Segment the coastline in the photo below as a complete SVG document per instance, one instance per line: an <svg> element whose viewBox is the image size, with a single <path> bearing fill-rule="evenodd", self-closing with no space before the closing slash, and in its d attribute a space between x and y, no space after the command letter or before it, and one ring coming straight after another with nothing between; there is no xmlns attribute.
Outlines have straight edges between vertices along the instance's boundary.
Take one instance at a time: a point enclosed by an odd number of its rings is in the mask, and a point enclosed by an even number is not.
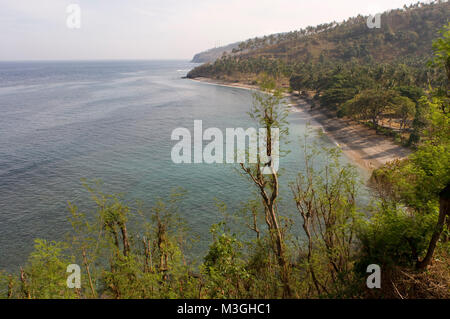
<svg viewBox="0 0 450 319"><path fill-rule="evenodd" d="M209 78L203 77L199 77L195 78L186 78L192 81L213 85L220 86L250 90L259 91L259 87L255 85L246 84L237 82L230 82L218 80L214 80Z"/></svg>
<svg viewBox="0 0 450 319"><path fill-rule="evenodd" d="M378 134L373 130L348 118L338 118L333 116L332 112L320 106L312 108L308 102L295 94L287 94L291 102L291 106L304 112L309 116L311 121L319 124L322 128L324 132L337 146L341 148L344 154L357 165L370 173L375 169L379 168L389 162L406 158L411 152L411 150L403 146L396 144L391 138ZM191 80L208 84L250 90L259 90L258 86L236 82L232 83L208 78L196 78Z"/></svg>

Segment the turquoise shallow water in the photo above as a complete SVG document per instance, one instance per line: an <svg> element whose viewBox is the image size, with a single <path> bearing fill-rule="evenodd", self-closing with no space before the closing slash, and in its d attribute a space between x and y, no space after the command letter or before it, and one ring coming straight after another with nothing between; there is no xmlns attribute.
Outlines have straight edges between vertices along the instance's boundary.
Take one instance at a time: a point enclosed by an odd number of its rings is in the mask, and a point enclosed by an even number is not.
<svg viewBox="0 0 450 319"><path fill-rule="evenodd" d="M252 104L252 93L247 90L210 85L180 78L195 65L184 61L144 61L106 62L1 62L0 68L0 269L14 268L23 263L31 250L34 238L61 239L69 229L67 218L67 200L76 203L85 209L88 195L81 185L80 178L99 179L105 183L104 192L122 192L128 202L141 201L149 208L158 196L166 197L175 186L183 186L189 194L183 203L182 213L193 233L201 238L193 250L201 254L210 238L209 227L221 217L215 206L215 198L222 200L232 209L252 196L252 188L235 170L233 165L184 164L180 165L172 163L170 153L175 142L170 139L172 130L178 127L186 127L192 131L194 120L202 120L204 129L209 127L228 128L254 126L246 113ZM286 185L302 167L299 138L305 130L308 118L303 112L292 112L289 116L292 143L288 147L293 151L279 164L284 170L281 207L289 212L294 210Z"/></svg>

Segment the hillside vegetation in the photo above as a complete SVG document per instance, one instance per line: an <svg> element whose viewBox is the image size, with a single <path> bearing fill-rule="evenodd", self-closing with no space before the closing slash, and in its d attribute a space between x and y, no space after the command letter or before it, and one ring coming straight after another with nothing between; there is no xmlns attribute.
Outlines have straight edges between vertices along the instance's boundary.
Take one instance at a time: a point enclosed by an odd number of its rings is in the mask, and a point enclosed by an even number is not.
<svg viewBox="0 0 450 319"><path fill-rule="evenodd" d="M239 43L230 55L227 48L217 48L225 56L214 64L208 64L195 69L189 74L193 77L217 75L223 75L230 71L241 71L237 70L220 69L221 64L231 58L236 61L247 60L251 64L252 59L265 60L263 59L274 60L293 66L297 63L303 63L308 62L315 63L328 59L338 62L346 62L356 58L361 61L390 62L400 58L411 58L430 57L432 40L436 37L440 28L447 23L450 13L450 3L441 1L431 4L418 4L407 7L386 12L381 15L381 28L367 28L367 16L357 16L339 23L333 22L295 31L252 39ZM289 75L286 69L275 70L243 69L242 72L279 71L273 75Z"/></svg>
<svg viewBox="0 0 450 319"><path fill-rule="evenodd" d="M400 142L414 146L420 139L420 128L424 119L422 105L418 100L432 87L446 87L446 75L443 69L432 69L427 65L433 54L432 42L438 35L443 26L447 24L450 16L450 3L439 1L431 4L418 4L403 8L386 12L381 15L381 25L380 29L367 27L367 17L358 16L339 23L333 22L292 32L244 41L230 54L225 54L213 63L208 63L194 69L188 74L188 78L205 77L226 81L256 84L263 73L276 79L279 84L308 98L313 106L319 104L336 112L336 116L350 116L356 120L375 128L380 132L393 136ZM448 95L445 91L440 95Z"/></svg>

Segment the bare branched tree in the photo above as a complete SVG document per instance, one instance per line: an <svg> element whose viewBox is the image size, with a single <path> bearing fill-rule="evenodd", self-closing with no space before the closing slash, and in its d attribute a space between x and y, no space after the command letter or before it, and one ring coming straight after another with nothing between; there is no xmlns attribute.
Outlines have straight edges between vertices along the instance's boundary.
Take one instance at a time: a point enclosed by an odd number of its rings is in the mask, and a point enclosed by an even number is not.
<svg viewBox="0 0 450 319"><path fill-rule="evenodd" d="M280 267L281 279L283 283L283 297L292 297L293 293L290 283L290 265L286 251L283 228L280 222L277 205L277 200L279 196L279 182L278 175L272 155L279 156L272 147L274 137L272 134L272 129L279 129L279 141L288 134L288 129L286 123L287 109L283 101L283 96L281 90L276 89L274 83L269 80L264 80L261 86L262 92L255 93L253 106L249 114L252 119L256 120L260 127L266 130L265 142L266 156L258 155L256 164L247 164L241 163L242 170L250 179L257 188L261 198L264 209L264 214L265 220L271 240L273 252L277 260L278 266ZM270 170L270 174L264 174L263 171L266 167ZM267 155L268 162L262 162Z"/></svg>

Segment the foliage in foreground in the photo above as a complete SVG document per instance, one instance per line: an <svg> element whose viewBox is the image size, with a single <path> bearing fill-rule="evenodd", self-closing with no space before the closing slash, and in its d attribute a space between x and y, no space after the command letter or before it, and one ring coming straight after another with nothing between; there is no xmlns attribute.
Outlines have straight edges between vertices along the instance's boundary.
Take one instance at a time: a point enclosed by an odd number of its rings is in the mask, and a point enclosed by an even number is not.
<svg viewBox="0 0 450 319"><path fill-rule="evenodd" d="M353 167L340 165L337 150L317 150L306 147L306 168L291 185L293 198L296 202L301 223L297 223L278 212L283 231L282 239L287 266L279 262L278 250L274 248L270 230L265 221L265 209L259 200L250 201L237 212L228 212L226 205L219 205L225 219L211 228L212 241L200 265L190 262L188 257L189 235L179 216L182 199L179 192L174 192L166 202L159 201L151 211L145 212L127 207L119 197L102 194L97 188L89 188L97 208L88 214L81 213L75 205L70 205L71 219L74 228L69 240L62 242L36 241L35 249L20 274L0 274L0 293L3 298L310 298L423 297L448 298L448 278L442 275L449 266L449 243L443 240L439 243L432 267L426 272L415 270L415 262L424 256L436 221L436 212L423 213L412 208L407 209L389 200L377 201L372 217L366 216L367 208L357 205L358 185ZM369 264L380 264L382 271L382 293L366 288L366 269ZM66 284L68 264L78 263L81 268L81 289L69 289ZM329 161L319 168L311 164L321 152L327 152ZM235 231L234 224L247 225L247 231ZM285 288L286 275L289 279L289 293ZM141 227L127 227L137 221ZM308 235L297 238L299 230ZM398 291L387 288L394 285Z"/></svg>

